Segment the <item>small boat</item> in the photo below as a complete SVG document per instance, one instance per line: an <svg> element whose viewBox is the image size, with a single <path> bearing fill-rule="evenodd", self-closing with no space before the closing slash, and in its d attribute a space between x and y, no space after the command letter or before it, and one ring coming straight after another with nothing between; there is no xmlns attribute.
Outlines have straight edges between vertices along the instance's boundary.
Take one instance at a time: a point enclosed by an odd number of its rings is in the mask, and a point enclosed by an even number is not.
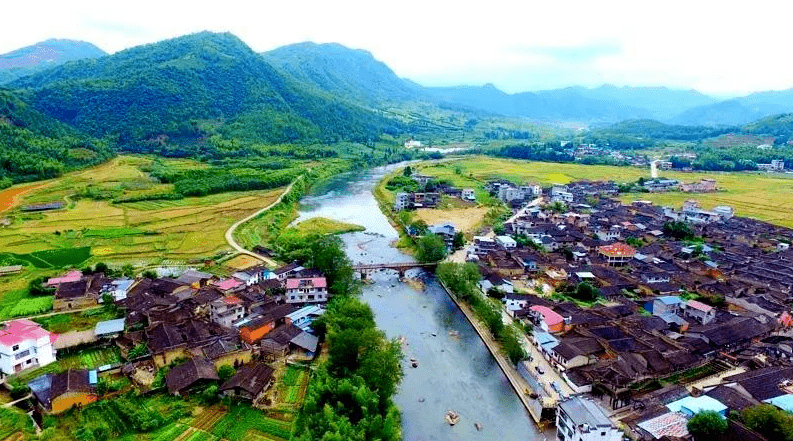
<svg viewBox="0 0 793 441"><path fill-rule="evenodd" d="M475 424L475 429L476 427L477 431L482 431L483 429L483 425L481 423L477 422Z"/></svg>
<svg viewBox="0 0 793 441"><path fill-rule="evenodd" d="M418 362L414 360L415 361L412 361L411 365L413 368L417 368L418 366Z"/></svg>
<svg viewBox="0 0 793 441"><path fill-rule="evenodd" d="M459 415L456 411L452 410L448 410L450 411L447 411L444 418L447 423L452 426L458 423L460 419Z"/></svg>

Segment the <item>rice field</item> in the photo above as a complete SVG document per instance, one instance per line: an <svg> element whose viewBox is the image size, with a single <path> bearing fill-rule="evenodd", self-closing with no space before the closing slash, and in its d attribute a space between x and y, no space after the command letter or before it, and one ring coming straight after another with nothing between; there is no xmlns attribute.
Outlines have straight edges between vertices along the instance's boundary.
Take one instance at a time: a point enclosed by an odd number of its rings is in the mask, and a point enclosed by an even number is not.
<svg viewBox="0 0 793 441"><path fill-rule="evenodd" d="M152 189L163 189L163 185L143 170L153 162L150 158L134 156L121 156L99 166L65 175L19 196L20 204L61 200L68 201L65 209L39 213L23 213L12 209L2 215L11 219L11 225L0 229L0 251L24 256L43 252L50 267L75 266L77 257L90 256L92 261L115 263L151 264L166 260L184 261L212 256L229 248L224 237L226 229L237 220L274 201L283 189L240 192L233 192L174 200L145 201L115 204L108 200L74 199L73 197L81 188L118 189L131 193ZM201 167L205 165L189 160L162 159L173 167ZM78 250L90 250L88 256ZM43 263L35 266L45 267Z"/></svg>
<svg viewBox="0 0 793 441"><path fill-rule="evenodd" d="M680 172L662 171L661 176L687 182L696 182L703 178L715 179L720 191L707 194L689 194L677 192L663 193L631 193L620 197L626 203L636 200L648 200L660 205L679 207L688 199L696 199L705 209L720 205L731 205L739 216L750 217L780 225L793 228L793 176L752 172L735 173L719 172ZM619 183L636 181L640 177L649 178L649 169L626 167L587 165L568 163L551 163L483 157L472 157L441 163L424 163L415 167L420 173L448 179L460 186L474 186L481 191L487 181L499 178L506 179L520 184L535 183L545 186L555 183L566 183L578 180L612 180Z"/></svg>

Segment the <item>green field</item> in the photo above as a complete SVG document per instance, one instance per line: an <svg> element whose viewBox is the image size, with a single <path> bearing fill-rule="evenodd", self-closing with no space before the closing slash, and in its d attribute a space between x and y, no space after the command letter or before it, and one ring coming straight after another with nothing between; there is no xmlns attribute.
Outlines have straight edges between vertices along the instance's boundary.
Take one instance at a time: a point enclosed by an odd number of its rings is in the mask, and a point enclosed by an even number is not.
<svg viewBox="0 0 793 441"><path fill-rule="evenodd" d="M0 229L0 263L21 263L42 268L58 268L81 265L85 262L104 261L111 264L131 263L137 266L159 263L164 260L181 262L212 256L229 248L223 235L232 223L275 201L282 189L221 193L203 197L189 197L184 199L113 203L109 200L78 197L89 187L93 193L109 192L114 195L133 196L139 192L167 190L170 184L161 184L146 172L153 162L150 157L120 156L100 166L67 174L60 178L44 182L39 187L21 196L20 204L62 200L67 202L67 208L41 213L24 213L15 209L2 213L12 221L12 225ZM159 159L171 168L205 168L206 164L190 160Z"/></svg>
<svg viewBox="0 0 793 441"><path fill-rule="evenodd" d="M648 200L660 205L679 207L688 199L696 199L705 209L718 205L731 205L738 216L750 217L788 227L793 227L793 179L784 175L759 173L691 172L691 173L664 171L661 176L692 183L703 178L714 178L721 191L708 194L689 194L677 192L665 193L632 193L620 196L625 203L637 200ZM649 169L630 167L602 166L565 163L550 163L492 158L477 156L443 163L424 163L415 167L421 173L448 179L460 186L477 186L480 191L489 180L503 178L520 184L535 183L545 186L555 183L566 183L578 180L611 180L619 183L636 181L640 177L649 178Z"/></svg>
<svg viewBox="0 0 793 441"><path fill-rule="evenodd" d="M300 235L315 234L325 235L332 234L339 234L358 231L365 231L364 227L354 224L321 217L316 217L308 219L288 228L284 233L292 231Z"/></svg>
<svg viewBox="0 0 793 441"><path fill-rule="evenodd" d="M98 308L77 313L68 313L52 315L33 319L36 322L40 324L49 331L57 333L63 333L69 331L79 331L93 329L98 322L120 318L118 313L114 311L109 311L104 308Z"/></svg>
<svg viewBox="0 0 793 441"><path fill-rule="evenodd" d="M212 434L220 438L232 441L244 441L250 431L258 431L276 437L276 439L290 439L292 423L288 421L284 421L276 419L263 415L261 411L254 409L246 404L233 405L229 413L215 425Z"/></svg>
<svg viewBox="0 0 793 441"><path fill-rule="evenodd" d="M122 361L117 347L110 347L108 348L94 348L86 349L73 353L69 353L65 354L59 351L57 361L36 369L24 372L11 378L11 383L24 383L43 374L64 372L69 369L93 369L105 365L118 363Z"/></svg>

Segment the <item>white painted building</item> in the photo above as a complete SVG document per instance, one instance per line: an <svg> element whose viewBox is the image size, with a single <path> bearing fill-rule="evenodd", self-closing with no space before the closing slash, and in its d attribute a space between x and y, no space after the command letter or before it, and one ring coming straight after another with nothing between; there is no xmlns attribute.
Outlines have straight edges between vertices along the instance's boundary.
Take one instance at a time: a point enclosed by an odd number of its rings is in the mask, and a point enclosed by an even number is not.
<svg viewBox="0 0 793 441"><path fill-rule="evenodd" d="M506 250L511 250L516 249L517 245L516 241L512 238L508 236L497 236L496 238L496 242L502 247Z"/></svg>
<svg viewBox="0 0 793 441"><path fill-rule="evenodd" d="M410 204L410 195L404 192L396 193L394 208L395 211L400 211L409 208Z"/></svg>
<svg viewBox="0 0 793 441"><path fill-rule="evenodd" d="M577 396L575 396L558 404L556 421L557 433L557 440L562 441L621 441L623 437L623 432L617 428L600 406L593 401Z"/></svg>
<svg viewBox="0 0 793 441"><path fill-rule="evenodd" d="M42 328L39 324L25 319L19 319L0 325L0 378L15 374L24 370L31 368L44 366L56 361L56 352L52 345L57 338L57 334L51 333Z"/></svg>
<svg viewBox="0 0 793 441"><path fill-rule="evenodd" d="M232 328L235 322L236 322L243 318L245 314L245 309L241 299L235 296L227 296L215 300L210 303L210 317L213 322L228 328Z"/></svg>
<svg viewBox="0 0 793 441"><path fill-rule="evenodd" d="M463 189L461 194L461 198L464 200L470 201L472 202L476 201L476 197L474 189Z"/></svg>
<svg viewBox="0 0 793 441"><path fill-rule="evenodd" d="M288 279L286 283L286 299L287 303L319 303L326 302L328 297L327 284L325 277L318 277L316 278L300 278Z"/></svg>

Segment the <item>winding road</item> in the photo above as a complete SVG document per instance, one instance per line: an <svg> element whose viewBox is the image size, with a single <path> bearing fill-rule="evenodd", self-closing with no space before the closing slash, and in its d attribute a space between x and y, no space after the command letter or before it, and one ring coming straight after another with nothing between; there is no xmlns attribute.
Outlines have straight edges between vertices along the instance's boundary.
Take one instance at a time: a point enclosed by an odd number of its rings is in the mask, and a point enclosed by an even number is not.
<svg viewBox="0 0 793 441"><path fill-rule="evenodd" d="M238 221L231 225L225 234L225 237L230 246L235 249L238 253L247 255L263 261L270 267L276 267L277 263L273 260L267 257L246 249L237 243L233 237L234 231L241 225L267 211L282 201L283 197L289 193L296 182L304 177L301 175L293 181L277 199L269 205Z"/></svg>

